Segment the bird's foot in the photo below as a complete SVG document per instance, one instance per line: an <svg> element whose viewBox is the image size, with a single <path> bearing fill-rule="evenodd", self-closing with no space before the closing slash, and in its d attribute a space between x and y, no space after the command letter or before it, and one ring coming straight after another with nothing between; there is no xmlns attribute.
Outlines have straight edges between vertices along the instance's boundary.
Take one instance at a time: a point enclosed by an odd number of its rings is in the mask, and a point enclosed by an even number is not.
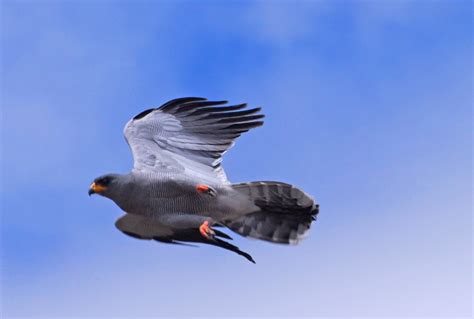
<svg viewBox="0 0 474 319"><path fill-rule="evenodd" d="M209 240L213 239L215 236L215 232L211 227L209 224L209 221L205 220L199 227L199 230L202 236Z"/></svg>
<svg viewBox="0 0 474 319"><path fill-rule="evenodd" d="M211 187L207 185L203 184L199 184L196 186L196 190L198 193L205 194L209 195L213 197L216 196L216 191Z"/></svg>

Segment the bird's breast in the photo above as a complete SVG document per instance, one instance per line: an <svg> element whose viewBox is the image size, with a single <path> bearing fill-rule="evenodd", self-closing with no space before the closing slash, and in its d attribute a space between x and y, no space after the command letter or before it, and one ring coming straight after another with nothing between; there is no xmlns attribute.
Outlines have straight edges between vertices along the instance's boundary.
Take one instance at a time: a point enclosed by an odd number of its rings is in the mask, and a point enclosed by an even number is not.
<svg viewBox="0 0 474 319"><path fill-rule="evenodd" d="M150 216L173 213L183 213L203 215L208 216L226 214L230 208L226 207L224 198L228 195L225 189L218 189L216 196L197 192L193 182L179 181L175 179L161 180L154 181L149 179L142 181L136 181L122 190L122 195L118 198L114 200L121 209L129 213L139 215Z"/></svg>

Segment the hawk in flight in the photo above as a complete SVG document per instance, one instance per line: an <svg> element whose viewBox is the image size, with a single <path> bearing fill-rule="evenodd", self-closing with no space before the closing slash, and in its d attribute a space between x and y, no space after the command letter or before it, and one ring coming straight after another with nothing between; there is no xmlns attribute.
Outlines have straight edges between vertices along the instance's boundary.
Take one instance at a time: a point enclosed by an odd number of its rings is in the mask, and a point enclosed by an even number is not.
<svg viewBox="0 0 474 319"><path fill-rule="evenodd" d="M89 195L98 194L111 199L126 213L114 223L118 229L132 237L174 244L193 242L214 245L234 252L254 263L252 256L226 241L233 238L217 228L225 227L241 235L276 243L296 244L303 238L318 213L319 207L311 196L295 186L280 182L262 181L234 184L230 183L221 164L223 154L234 145L234 141L243 133L263 124L260 108L246 109L246 104L226 106L227 101L209 101L203 98L189 97L171 100L160 107L146 110L137 115L125 125L124 134L133 154L134 168L127 174L106 174L95 179L89 189Z"/></svg>

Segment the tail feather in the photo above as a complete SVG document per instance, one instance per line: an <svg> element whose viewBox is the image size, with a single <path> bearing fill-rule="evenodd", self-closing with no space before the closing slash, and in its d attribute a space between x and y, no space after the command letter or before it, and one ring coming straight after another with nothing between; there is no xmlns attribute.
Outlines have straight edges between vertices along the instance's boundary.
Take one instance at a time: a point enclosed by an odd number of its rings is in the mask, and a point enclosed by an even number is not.
<svg viewBox="0 0 474 319"><path fill-rule="evenodd" d="M232 185L232 188L247 196L261 209L249 214L224 222L227 227L241 235L273 242L289 244L295 244L305 237L310 227L312 221L315 220L319 210L319 207L310 196L298 188L289 184L278 182L263 181L259 182L244 183Z"/></svg>

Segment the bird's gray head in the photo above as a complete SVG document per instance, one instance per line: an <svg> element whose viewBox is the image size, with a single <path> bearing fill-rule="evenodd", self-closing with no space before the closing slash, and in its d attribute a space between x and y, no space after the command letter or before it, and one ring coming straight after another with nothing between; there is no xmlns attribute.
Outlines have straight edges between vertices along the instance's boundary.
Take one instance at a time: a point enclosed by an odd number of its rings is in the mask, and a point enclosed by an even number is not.
<svg viewBox="0 0 474 319"><path fill-rule="evenodd" d="M114 190L118 188L119 182L119 176L121 175L115 174L108 174L96 178L90 186L89 190L88 192L89 196L93 194L98 194L106 197L110 197L113 194Z"/></svg>

